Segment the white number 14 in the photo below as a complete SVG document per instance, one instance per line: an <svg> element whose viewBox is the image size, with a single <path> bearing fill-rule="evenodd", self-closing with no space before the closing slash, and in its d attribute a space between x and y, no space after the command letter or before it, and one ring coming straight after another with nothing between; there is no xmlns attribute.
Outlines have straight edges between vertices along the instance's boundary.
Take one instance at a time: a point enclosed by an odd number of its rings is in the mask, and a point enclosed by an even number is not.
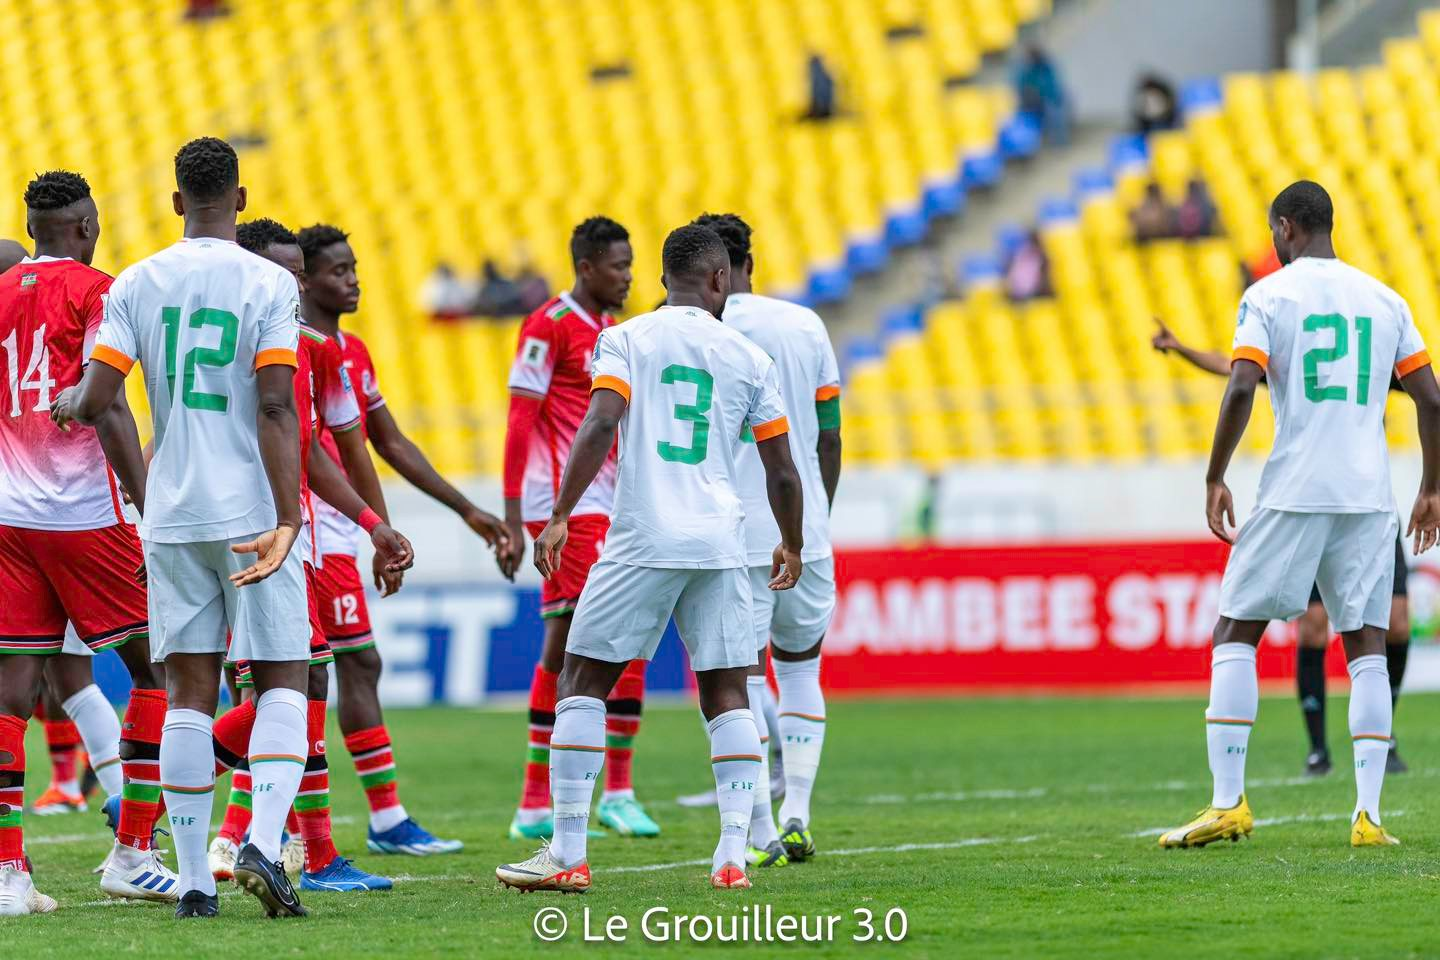
<svg viewBox="0 0 1440 960"><path fill-rule="evenodd" d="M19 360L17 332L13 330L0 344L6 353L7 381L10 397L10 417L19 417L22 411L20 394L22 390L38 391L38 398L31 412L48 411L51 403L51 394L56 382L49 375L49 354L45 339L46 325L41 325L34 333L31 351L23 378L19 377Z"/></svg>

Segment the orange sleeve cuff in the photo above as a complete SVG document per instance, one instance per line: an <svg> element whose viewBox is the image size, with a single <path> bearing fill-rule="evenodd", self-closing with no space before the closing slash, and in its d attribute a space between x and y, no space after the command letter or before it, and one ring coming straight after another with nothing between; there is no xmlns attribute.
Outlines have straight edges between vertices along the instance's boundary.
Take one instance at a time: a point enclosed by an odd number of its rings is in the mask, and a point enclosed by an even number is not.
<svg viewBox="0 0 1440 960"><path fill-rule="evenodd" d="M1232 358L1232 362L1240 360L1249 360L1259 365L1264 370L1268 370L1268 355L1263 351L1254 347L1242 346L1235 349Z"/></svg>
<svg viewBox="0 0 1440 960"><path fill-rule="evenodd" d="M592 391L599 389L608 389L620 394L628 404L631 398L630 385L620 378L608 375L601 375L594 378L592 385Z"/></svg>
<svg viewBox="0 0 1440 960"><path fill-rule="evenodd" d="M756 442L767 440L784 434L789 431L788 419L782 416L773 420L753 426L752 432Z"/></svg>
<svg viewBox="0 0 1440 960"><path fill-rule="evenodd" d="M121 352L103 344L96 344L92 351L91 359L99 361L114 368L127 375L136 361Z"/></svg>
<svg viewBox="0 0 1440 960"><path fill-rule="evenodd" d="M255 366L256 370L266 366L275 365L284 365L292 367L298 367L296 351L282 348L273 348L260 351L256 354Z"/></svg>
<svg viewBox="0 0 1440 960"><path fill-rule="evenodd" d="M1396 365L1396 372L1399 377L1404 377L1418 369L1431 363L1428 351L1422 350L1399 361Z"/></svg>
<svg viewBox="0 0 1440 960"><path fill-rule="evenodd" d="M832 399L840 395L840 387L836 385L821 386L816 392L815 397L816 401L824 401Z"/></svg>

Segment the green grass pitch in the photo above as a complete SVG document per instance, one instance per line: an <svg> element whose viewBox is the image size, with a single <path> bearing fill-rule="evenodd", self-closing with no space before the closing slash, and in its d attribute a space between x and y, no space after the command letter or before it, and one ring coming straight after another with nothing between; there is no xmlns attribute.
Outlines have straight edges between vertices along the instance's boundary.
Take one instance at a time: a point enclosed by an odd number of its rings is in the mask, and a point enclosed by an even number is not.
<svg viewBox="0 0 1440 960"><path fill-rule="evenodd" d="M658 841L606 839L591 842L595 887L586 896L524 895L497 886L492 867L531 851L503 837L518 789L525 720L520 712L395 711L390 715L404 799L422 824L467 843L463 854L423 859L364 853L364 805L347 754L337 747L332 758L337 842L365 866L400 878L394 893L365 895L307 894L308 920L265 921L254 899L223 889L221 918L180 924L160 905L107 903L90 873L108 844L98 813L26 819L39 886L62 904L56 915L0 921L9 957L254 955L282 957L553 956L558 946L539 941L531 928L537 909L558 905L571 925L558 950L646 950L686 957L717 949L686 942L649 945L638 926L646 909L664 907L673 915L730 915L759 903L773 915L839 915L833 944L747 945L747 956L1080 957L1397 957L1433 955L1440 938L1437 788L1440 784L1440 697L1416 695L1402 701L1397 727L1414 771L1385 785L1385 822L1405 843L1400 849L1351 851L1347 823L1353 799L1343 698L1331 702L1331 742L1338 770L1323 782L1298 779L1304 746L1294 699L1266 698L1250 747L1250 798L1261 823L1251 841L1169 853L1155 848L1154 832L1181 822L1209 799L1200 700L1005 699L833 701L815 814L818 860L758 875L753 891L720 893L706 886L707 866L642 867L708 859L718 827L714 810L681 810L672 798L705 787L709 774L703 731L693 708L651 708L637 744L636 773L640 792L665 830ZM857 907L883 917L895 906L906 910L909 934L902 943L855 944ZM618 946L579 943L585 909L597 931L612 914L629 920L628 941ZM43 744L31 744L31 796L44 786Z"/></svg>

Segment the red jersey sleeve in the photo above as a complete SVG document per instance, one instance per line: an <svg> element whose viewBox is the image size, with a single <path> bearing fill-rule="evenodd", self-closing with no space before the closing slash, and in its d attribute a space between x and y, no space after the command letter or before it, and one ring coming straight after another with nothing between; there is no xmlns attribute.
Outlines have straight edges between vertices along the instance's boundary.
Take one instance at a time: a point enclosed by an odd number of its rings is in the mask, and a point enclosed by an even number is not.
<svg viewBox="0 0 1440 960"><path fill-rule="evenodd" d="M338 345L332 339L324 338L323 342L317 342L312 354L312 368L314 372L316 408L321 420L330 431L342 432L359 427L361 420L361 414L351 381L343 365L343 359Z"/></svg>
<svg viewBox="0 0 1440 960"><path fill-rule="evenodd" d="M544 307L527 317L520 329L516 354L509 374L508 385L510 390L540 398L547 396L557 360L563 348L561 341L563 334L561 325L547 315Z"/></svg>

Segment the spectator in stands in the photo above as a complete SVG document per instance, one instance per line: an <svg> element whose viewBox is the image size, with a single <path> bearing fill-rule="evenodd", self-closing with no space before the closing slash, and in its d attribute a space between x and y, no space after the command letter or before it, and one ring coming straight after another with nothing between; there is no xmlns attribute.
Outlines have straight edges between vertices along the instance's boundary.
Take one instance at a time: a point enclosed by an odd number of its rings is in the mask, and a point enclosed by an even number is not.
<svg viewBox="0 0 1440 960"><path fill-rule="evenodd" d="M496 262L492 259L486 259L483 264L479 293L475 313L483 316L500 317L519 316L523 315L520 285L515 280L504 275Z"/></svg>
<svg viewBox="0 0 1440 960"><path fill-rule="evenodd" d="M421 287L421 300L427 313L437 319L455 319L470 315L473 311L476 297L474 286L459 277L448 263L440 262Z"/></svg>
<svg viewBox="0 0 1440 960"><path fill-rule="evenodd" d="M1179 117L1177 96L1174 89L1169 82L1157 74L1151 73L1141 76L1132 95L1132 114L1136 131L1144 136L1159 130L1170 130L1177 126Z"/></svg>
<svg viewBox="0 0 1440 960"><path fill-rule="evenodd" d="M1007 295L1015 303L1052 295L1048 258L1041 244L1038 232L1032 230L1015 250L1006 266L1005 273L1005 287Z"/></svg>
<svg viewBox="0 0 1440 960"><path fill-rule="evenodd" d="M223 0L187 0L185 18L191 20L200 20L211 19L227 15L231 12L229 5Z"/></svg>
<svg viewBox="0 0 1440 960"><path fill-rule="evenodd" d="M1178 235L1185 240L1214 235L1216 209L1209 195L1207 185L1198 178L1192 178L1187 185L1186 194L1177 211L1176 222Z"/></svg>
<svg viewBox="0 0 1440 960"><path fill-rule="evenodd" d="M519 291L520 315L527 316L546 302L551 297L547 280L536 271L527 259L523 263L515 281Z"/></svg>
<svg viewBox="0 0 1440 960"><path fill-rule="evenodd" d="M1131 212L1130 217L1136 240L1142 243L1162 239L1172 238L1176 236L1176 211L1165 199L1158 183L1152 180L1146 187L1144 198L1136 209Z"/></svg>
<svg viewBox="0 0 1440 960"><path fill-rule="evenodd" d="M1014 74L1014 83L1021 113L1029 117L1038 124L1047 140L1056 145L1063 145L1068 142L1069 124L1069 106L1058 71L1048 54L1037 45L1030 45Z"/></svg>
<svg viewBox="0 0 1440 960"><path fill-rule="evenodd" d="M818 53L812 53L809 57L807 66L810 91L810 100L805 119L814 120L825 120L834 116L836 108L836 82L824 60Z"/></svg>

